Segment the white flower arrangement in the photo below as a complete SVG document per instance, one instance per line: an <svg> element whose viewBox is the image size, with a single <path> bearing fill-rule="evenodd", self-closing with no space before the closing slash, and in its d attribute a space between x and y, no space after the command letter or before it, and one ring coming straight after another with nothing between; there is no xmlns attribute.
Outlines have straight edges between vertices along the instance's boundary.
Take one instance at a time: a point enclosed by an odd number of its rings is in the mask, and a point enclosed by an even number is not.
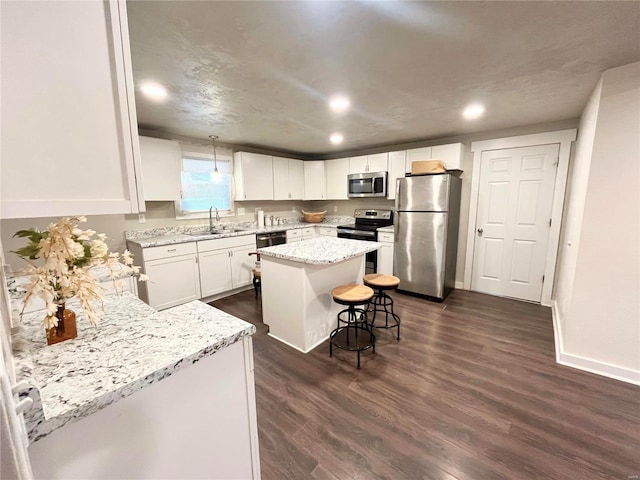
<svg viewBox="0 0 640 480"><path fill-rule="evenodd" d="M117 253L110 253L105 242L106 234L98 234L93 230L81 230L77 224L87 221L85 216L60 219L57 223L50 223L47 230L42 232L34 229L17 231L13 236L29 238L29 244L13 252L27 260L29 265L21 272L30 276L30 282L26 285L25 306L31 297L40 297L45 301L47 315L44 322L47 329L57 326L58 322L56 315L58 305L75 296L79 301L86 316L92 325L97 325L104 307L101 287L97 279L90 271L91 267L106 266L110 271L110 278L118 285L127 274L137 276L141 282L149 278L140 272L140 267L133 265L133 255L127 250L121 255ZM37 265L33 260L44 259L42 264Z"/></svg>

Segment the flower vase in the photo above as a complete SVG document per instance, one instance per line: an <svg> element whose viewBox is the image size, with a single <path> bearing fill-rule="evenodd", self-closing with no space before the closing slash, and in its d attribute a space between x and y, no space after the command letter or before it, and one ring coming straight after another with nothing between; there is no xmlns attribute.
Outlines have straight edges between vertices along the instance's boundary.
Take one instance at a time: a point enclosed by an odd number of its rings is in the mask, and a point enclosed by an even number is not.
<svg viewBox="0 0 640 480"><path fill-rule="evenodd" d="M72 339L77 337L76 316L72 310L65 309L65 304L63 303L58 305L56 316L58 320L58 325L46 330L47 342L48 345L52 345L63 341Z"/></svg>

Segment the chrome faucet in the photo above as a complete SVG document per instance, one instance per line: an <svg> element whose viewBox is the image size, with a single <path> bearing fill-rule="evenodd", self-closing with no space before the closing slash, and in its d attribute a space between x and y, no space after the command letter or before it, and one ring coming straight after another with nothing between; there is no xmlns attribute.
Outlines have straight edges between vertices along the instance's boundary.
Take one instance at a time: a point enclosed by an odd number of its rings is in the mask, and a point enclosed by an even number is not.
<svg viewBox="0 0 640 480"><path fill-rule="evenodd" d="M217 208L213 206L211 206L209 210L209 229L211 233L213 231L213 227L212 210L214 209L216 210L216 214L215 218L219 223L220 219L219 213Z"/></svg>

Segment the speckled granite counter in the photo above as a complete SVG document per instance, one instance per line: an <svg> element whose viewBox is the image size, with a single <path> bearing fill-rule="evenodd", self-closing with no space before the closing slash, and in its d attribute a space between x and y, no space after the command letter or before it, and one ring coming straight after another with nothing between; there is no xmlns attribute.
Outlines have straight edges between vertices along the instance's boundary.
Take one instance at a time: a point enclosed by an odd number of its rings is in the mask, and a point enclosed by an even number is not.
<svg viewBox="0 0 640 480"><path fill-rule="evenodd" d="M14 354L19 380L25 380L34 387L20 394L34 399L34 406L24 413L30 442L34 442L70 422L85 417L239 341L242 337L255 334L255 326L198 301L191 302L158 313L132 294L126 293L121 296L111 295L105 298L105 311L98 328L91 327L82 317L80 305L72 300L67 304L78 316L78 338L48 347L42 325L43 312L34 312L23 316L23 339L17 343L22 349Z"/></svg>
<svg viewBox="0 0 640 480"><path fill-rule="evenodd" d="M273 257L291 261L309 264L332 264L363 255L367 253L378 249L382 247L381 243L375 242L328 237L318 237L295 243L266 247L258 250L263 257Z"/></svg>
<svg viewBox="0 0 640 480"><path fill-rule="evenodd" d="M151 229L142 231L129 231L125 232L125 236L128 242L132 242L143 248L168 245L214 239L271 232L282 231L312 227L326 227L335 228L340 225L354 222L353 217L336 217L331 220L320 223L288 223L280 225L261 228L259 229L254 225L233 225L233 228L241 229L241 231L235 232L231 231L213 235L207 232L207 226L181 227L172 227Z"/></svg>

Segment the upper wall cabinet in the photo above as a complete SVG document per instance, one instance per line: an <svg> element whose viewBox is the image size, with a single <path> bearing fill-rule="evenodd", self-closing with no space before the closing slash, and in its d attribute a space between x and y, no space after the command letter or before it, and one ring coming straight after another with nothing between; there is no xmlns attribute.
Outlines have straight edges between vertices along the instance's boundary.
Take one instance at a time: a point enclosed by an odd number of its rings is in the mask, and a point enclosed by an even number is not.
<svg viewBox="0 0 640 480"><path fill-rule="evenodd" d="M242 152L236 152L234 155L234 173L236 188L236 200L240 201L245 200L274 200L273 165L272 157L270 155Z"/></svg>
<svg viewBox="0 0 640 480"><path fill-rule="evenodd" d="M432 147L432 156L434 159L441 160L445 163L447 170L462 170L462 164L465 148L463 144L459 143L453 143L455 144L440 145Z"/></svg>
<svg viewBox="0 0 640 480"><path fill-rule="evenodd" d="M272 156L273 166L273 180L274 200L302 200L304 196L304 169L302 160L284 158Z"/></svg>
<svg viewBox="0 0 640 480"><path fill-rule="evenodd" d="M406 157L405 172L410 174L411 170L411 164L416 161L421 161L430 160L432 157L432 147L420 147L422 148L410 149L406 151Z"/></svg>
<svg viewBox="0 0 640 480"><path fill-rule="evenodd" d="M326 184L326 198L332 200L348 200L347 177L349 173L349 158L341 158L339 159L327 160L324 162L325 166Z"/></svg>
<svg viewBox="0 0 640 480"><path fill-rule="evenodd" d="M451 144L441 145L430 147L425 147L407 150L406 163L406 173L411 173L411 165L414 161L435 160L440 160L444 162L447 170L462 170L462 162L466 147L460 143Z"/></svg>
<svg viewBox="0 0 640 480"><path fill-rule="evenodd" d="M407 151L398 151L394 152L389 152L389 157L388 166L389 164L388 175L387 199L396 199L396 189L397 179L405 176L406 155Z"/></svg>
<svg viewBox="0 0 640 480"><path fill-rule="evenodd" d="M140 176L139 150L125 2L3 2L1 20L2 42L2 81L0 94L2 98L1 187L2 218L38 217L88 214L135 213L144 209Z"/></svg>
<svg viewBox="0 0 640 480"><path fill-rule="evenodd" d="M379 153L375 154L353 157L349 157L349 173L359 173L372 172L387 171L388 167L388 153Z"/></svg>
<svg viewBox="0 0 640 480"><path fill-rule="evenodd" d="M139 137L143 177L144 197L145 201L174 201L180 199L181 186L180 177L181 147L177 141L145 137Z"/></svg>
<svg viewBox="0 0 640 480"><path fill-rule="evenodd" d="M325 182L325 161L304 161L304 200L322 200L326 199Z"/></svg>

